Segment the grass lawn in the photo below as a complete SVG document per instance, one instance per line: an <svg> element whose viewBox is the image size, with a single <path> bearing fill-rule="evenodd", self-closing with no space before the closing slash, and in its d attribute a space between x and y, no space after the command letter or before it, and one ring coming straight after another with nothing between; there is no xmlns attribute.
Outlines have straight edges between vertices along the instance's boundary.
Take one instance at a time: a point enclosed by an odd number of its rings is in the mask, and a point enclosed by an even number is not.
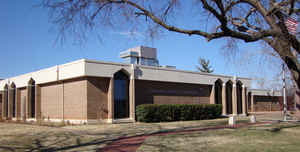
<svg viewBox="0 0 300 152"><path fill-rule="evenodd" d="M16 151L21 151L19 152L28 151L95 151L99 148L104 146L116 139L120 137L147 134L160 131L178 130L211 126L220 125L226 124L227 120L225 119L218 119L216 120L190 121L182 122L156 123L135 123L113 124L82 125L58 127L51 127L34 125L28 124L6 123L0 123L0 151L9 151L7 152Z"/></svg>
<svg viewBox="0 0 300 152"><path fill-rule="evenodd" d="M138 152L169 151L183 152L187 151L216 152L244 152L242 151L253 152L261 151L268 152L300 152L300 123L294 124L281 123L279 124L271 125L267 126L265 125L253 127L249 127L237 129L227 129L208 131L200 132L196 132L188 134L175 134L163 136L154 136L146 139L146 140L138 150Z"/></svg>
<svg viewBox="0 0 300 152"><path fill-rule="evenodd" d="M0 151L49 151L96 151L98 148L103 147L120 137L148 134L161 131L169 131L208 127L227 124L227 119L218 119L214 120L191 121L179 122L157 123L136 123L114 124L80 125L75 126L51 127L34 125L10 123L0 123ZM155 136L147 138L138 151L215 151L219 152L228 151L294 151L300 151L300 124L287 124L282 123L269 126L260 126L237 129L230 129L214 130L199 132L195 132L187 134L177 134L162 136ZM269 119L269 116L260 115L257 120L262 120ZM244 123L247 118L243 118L239 120ZM272 116L273 119L277 118Z"/></svg>

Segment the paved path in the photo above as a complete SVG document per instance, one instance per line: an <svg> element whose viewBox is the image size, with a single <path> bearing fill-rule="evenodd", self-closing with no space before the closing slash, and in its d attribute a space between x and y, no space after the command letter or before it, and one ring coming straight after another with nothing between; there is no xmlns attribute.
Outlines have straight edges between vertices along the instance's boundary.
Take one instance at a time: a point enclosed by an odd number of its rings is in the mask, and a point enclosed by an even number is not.
<svg viewBox="0 0 300 152"><path fill-rule="evenodd" d="M188 133L192 133L198 131L204 131L221 129L230 128L232 129L237 128L253 125L262 124L267 124L272 122L261 122L259 123L252 124L248 123L245 123L232 126L227 125L208 127L204 128L200 128L185 130L175 130L167 132L159 132L151 134L144 135L140 135L127 137L121 137L115 140L106 146L98 150L98 152L135 152L141 145L145 140L147 138L151 136L161 136L173 134Z"/></svg>

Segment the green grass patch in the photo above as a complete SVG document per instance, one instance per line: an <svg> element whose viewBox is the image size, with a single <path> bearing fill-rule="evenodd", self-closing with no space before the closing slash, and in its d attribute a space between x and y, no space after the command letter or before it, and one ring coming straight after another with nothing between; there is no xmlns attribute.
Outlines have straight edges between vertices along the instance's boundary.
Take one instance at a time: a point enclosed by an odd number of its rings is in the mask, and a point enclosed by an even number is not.
<svg viewBox="0 0 300 152"><path fill-rule="evenodd" d="M144 143L138 150L139 152L156 151L198 151L221 152L242 152L240 151L255 152L259 151L268 152L280 152L284 151L289 152L298 152L300 148L299 140L300 138L300 124L275 124L277 125L265 126L261 126L244 128L236 129L226 129L207 131L202 131L190 133L166 135L167 136L152 137L148 138Z"/></svg>

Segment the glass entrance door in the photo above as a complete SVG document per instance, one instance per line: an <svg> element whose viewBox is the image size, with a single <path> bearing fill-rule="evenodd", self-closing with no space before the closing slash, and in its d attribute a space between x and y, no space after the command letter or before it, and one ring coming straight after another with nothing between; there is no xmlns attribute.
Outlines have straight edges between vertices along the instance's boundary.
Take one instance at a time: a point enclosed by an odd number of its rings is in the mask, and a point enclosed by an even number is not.
<svg viewBox="0 0 300 152"><path fill-rule="evenodd" d="M128 77L124 72L120 71L115 74L114 75L114 118L117 119L124 118L128 118L129 116L129 81Z"/></svg>

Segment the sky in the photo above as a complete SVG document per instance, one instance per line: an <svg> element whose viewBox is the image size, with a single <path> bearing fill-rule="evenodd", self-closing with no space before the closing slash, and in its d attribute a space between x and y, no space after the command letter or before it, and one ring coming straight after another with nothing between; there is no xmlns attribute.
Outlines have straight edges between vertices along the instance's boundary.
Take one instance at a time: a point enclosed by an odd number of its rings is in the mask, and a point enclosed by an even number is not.
<svg viewBox="0 0 300 152"><path fill-rule="evenodd" d="M147 40L144 35L138 34L128 34L128 30L124 29L120 30L116 29L112 30L98 31L102 34L100 39L94 35L89 36L88 40L82 44L75 43L67 37L67 41L62 44L57 42L58 32L52 27L56 27L49 21L48 13L45 9L34 6L39 0L0 0L0 54L0 78L7 78L30 72L84 58L104 61L123 62L119 57L119 52L141 45L157 48L160 65L171 65L183 70L196 71L197 62L199 57L209 59L214 70L214 74L235 75L245 77L254 77L253 73L257 73L263 71L268 71L260 69L268 68L263 64L258 64L258 59L248 61L247 66L240 66L240 58L234 57L230 59L224 55L225 50L224 47L225 43L224 39L216 40L209 42L198 36L189 36L181 34L169 32L165 32L162 36L157 39L151 40ZM247 51L253 54L258 50L258 43L247 44L242 42L238 49L242 51ZM188 23L192 19L186 16L183 22ZM271 78L272 72L268 72L267 76Z"/></svg>

